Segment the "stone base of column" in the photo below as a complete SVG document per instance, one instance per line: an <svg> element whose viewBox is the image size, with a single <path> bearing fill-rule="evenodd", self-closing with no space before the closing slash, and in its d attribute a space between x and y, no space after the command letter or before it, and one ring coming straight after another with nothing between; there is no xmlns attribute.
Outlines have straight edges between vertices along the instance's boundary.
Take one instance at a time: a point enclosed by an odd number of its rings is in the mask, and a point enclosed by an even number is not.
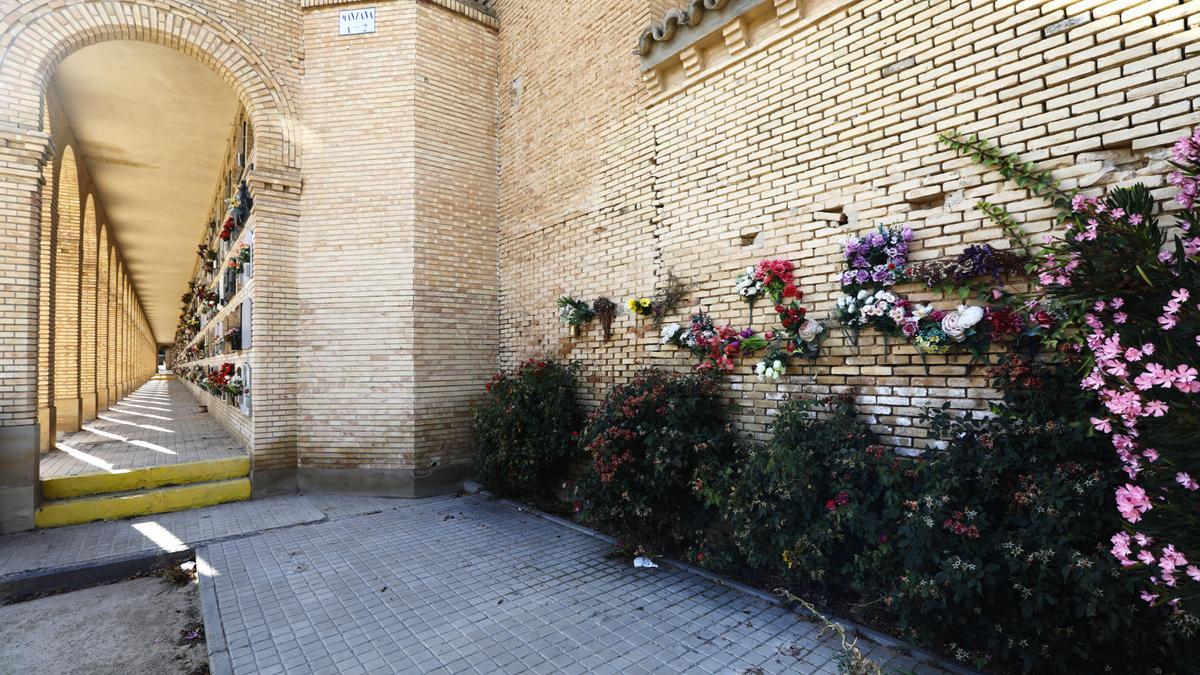
<svg viewBox="0 0 1200 675"><path fill-rule="evenodd" d="M56 430L61 432L72 433L80 430L82 426L82 399L78 398L67 398L63 399L56 399L55 406L57 412L56 419Z"/></svg>
<svg viewBox="0 0 1200 675"><path fill-rule="evenodd" d="M96 399L97 397L96 407L97 413L108 409L109 405L109 395L107 390L102 388L96 392Z"/></svg>
<svg viewBox="0 0 1200 675"><path fill-rule="evenodd" d="M39 409L38 416L39 440L38 438L39 452L46 453L52 450L56 446L57 413L56 408L52 406L45 408Z"/></svg>
<svg viewBox="0 0 1200 675"><path fill-rule="evenodd" d="M298 491L297 469L254 470L251 474L251 498L255 499L284 494L291 494Z"/></svg>
<svg viewBox="0 0 1200 675"><path fill-rule="evenodd" d="M81 397L81 417L84 422L95 420L98 409L97 392L84 392Z"/></svg>
<svg viewBox="0 0 1200 675"><path fill-rule="evenodd" d="M0 427L0 533L9 533L33 529L37 495L39 427L34 424L14 427Z"/></svg>
<svg viewBox="0 0 1200 675"><path fill-rule="evenodd" d="M116 386L113 386L108 388L108 401L106 407L106 409L117 402L120 399L119 390Z"/></svg>
<svg viewBox="0 0 1200 675"><path fill-rule="evenodd" d="M456 465L429 469L397 469L393 470L373 469L324 469L302 468L297 471L298 485L300 492L326 492L372 496L388 496L408 498L419 498L453 493L459 489L463 480L470 477L470 466Z"/></svg>

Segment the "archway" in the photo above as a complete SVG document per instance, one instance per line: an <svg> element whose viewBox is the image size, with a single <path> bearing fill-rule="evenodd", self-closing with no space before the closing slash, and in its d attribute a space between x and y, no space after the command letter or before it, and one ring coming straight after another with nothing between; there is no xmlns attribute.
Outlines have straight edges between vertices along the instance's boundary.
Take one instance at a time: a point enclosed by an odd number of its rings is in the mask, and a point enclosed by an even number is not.
<svg viewBox="0 0 1200 675"><path fill-rule="evenodd" d="M71 53L102 42L131 39L165 46L191 56L218 74L233 89L255 127L256 164L245 178L257 204L256 261L261 299L253 304L258 333L252 362L256 372L272 373L257 384L250 446L256 471L289 471L295 467L293 353L285 349L289 331L283 326L296 310L292 285L300 177L295 112L292 103L298 67L285 50L260 48L241 30L231 27L222 10L237 6L234 0L197 4L183 0L151 3L115 0L102 2L36 0L12 5L0 20L0 185L21 197L0 205L0 228L14 245L0 252L0 285L27 290L13 295L14 311L0 318L0 330L16 337L0 345L0 393L6 404L0 415L0 532L26 529L32 525L38 450L48 436L38 437L38 424L69 428L88 414L82 396L92 395L91 408L134 384L106 355L95 354L94 343L104 331L127 352L135 345L154 347L142 316L104 316L99 306L89 306L93 324L81 331L47 315L50 307L79 294L79 284L50 271L69 257L87 256L99 266L87 281L98 292L104 287L113 299L136 296L116 245L100 230L103 220L95 210L53 189L50 205L43 204L43 176L59 185L72 173L76 150L52 147L43 99L55 68ZM58 358L59 347L88 341L93 345L90 365L85 372ZM39 275L56 277L39 293ZM39 227L50 227L49 238L39 237ZM107 380L113 392L99 392ZM141 361L152 367L153 355Z"/></svg>

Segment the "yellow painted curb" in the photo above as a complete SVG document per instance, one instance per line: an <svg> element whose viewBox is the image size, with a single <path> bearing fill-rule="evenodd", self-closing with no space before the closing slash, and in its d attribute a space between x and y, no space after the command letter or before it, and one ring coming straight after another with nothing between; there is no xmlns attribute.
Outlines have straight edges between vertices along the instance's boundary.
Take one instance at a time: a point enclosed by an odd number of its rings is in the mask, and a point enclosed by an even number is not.
<svg viewBox="0 0 1200 675"><path fill-rule="evenodd" d="M50 500L64 499L82 496L223 480L249 476L250 462L248 457L235 457L226 459L133 469L125 473L97 473L42 480L43 497Z"/></svg>
<svg viewBox="0 0 1200 675"><path fill-rule="evenodd" d="M111 520L204 507L227 502L248 500L250 496L250 481L246 478L165 488L118 496L85 497L45 503L35 514L35 527L48 528L91 522L99 520Z"/></svg>

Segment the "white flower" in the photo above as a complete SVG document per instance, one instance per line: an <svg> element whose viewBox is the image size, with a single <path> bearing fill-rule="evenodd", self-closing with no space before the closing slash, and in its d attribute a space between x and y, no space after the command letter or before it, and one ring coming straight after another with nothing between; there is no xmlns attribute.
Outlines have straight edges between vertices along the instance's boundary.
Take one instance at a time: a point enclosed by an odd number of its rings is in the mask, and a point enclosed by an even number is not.
<svg viewBox="0 0 1200 675"><path fill-rule="evenodd" d="M956 342L961 342L965 340L965 328L962 323L962 317L957 310L946 314L942 319L941 326L944 333L950 338Z"/></svg>
<svg viewBox="0 0 1200 675"><path fill-rule="evenodd" d="M964 329L970 328L978 323L984 318L984 309L977 306L970 306L960 305L957 312L960 317L960 323Z"/></svg>
<svg viewBox="0 0 1200 675"><path fill-rule="evenodd" d="M861 302L872 296L867 290L860 290L857 295L856 299Z"/></svg>
<svg viewBox="0 0 1200 675"><path fill-rule="evenodd" d="M905 310L900 307L893 307L888 314L891 319L896 322L899 323L903 321L905 317Z"/></svg>
<svg viewBox="0 0 1200 675"><path fill-rule="evenodd" d="M660 336L660 344L667 344L671 342L681 330L680 324L676 323L672 323L662 328Z"/></svg>
<svg viewBox="0 0 1200 675"><path fill-rule="evenodd" d="M797 337L804 342L811 342L815 340L817 336L824 331L824 326L820 323L808 318L800 327L797 332Z"/></svg>
<svg viewBox="0 0 1200 675"><path fill-rule="evenodd" d="M926 304L921 304L916 306L913 312L914 317L918 319L922 319L929 315L933 310L932 305Z"/></svg>

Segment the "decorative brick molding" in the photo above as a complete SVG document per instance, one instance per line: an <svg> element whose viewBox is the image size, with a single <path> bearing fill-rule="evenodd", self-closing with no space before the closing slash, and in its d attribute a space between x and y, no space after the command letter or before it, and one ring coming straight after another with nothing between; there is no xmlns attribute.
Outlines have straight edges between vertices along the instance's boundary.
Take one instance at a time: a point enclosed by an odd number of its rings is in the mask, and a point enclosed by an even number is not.
<svg viewBox="0 0 1200 675"><path fill-rule="evenodd" d="M848 0L693 0L685 8L670 11L661 23L643 31L639 37L637 50L648 91L653 95L677 90L706 75L731 65L779 41L851 4ZM682 70L681 78L674 72Z"/></svg>

